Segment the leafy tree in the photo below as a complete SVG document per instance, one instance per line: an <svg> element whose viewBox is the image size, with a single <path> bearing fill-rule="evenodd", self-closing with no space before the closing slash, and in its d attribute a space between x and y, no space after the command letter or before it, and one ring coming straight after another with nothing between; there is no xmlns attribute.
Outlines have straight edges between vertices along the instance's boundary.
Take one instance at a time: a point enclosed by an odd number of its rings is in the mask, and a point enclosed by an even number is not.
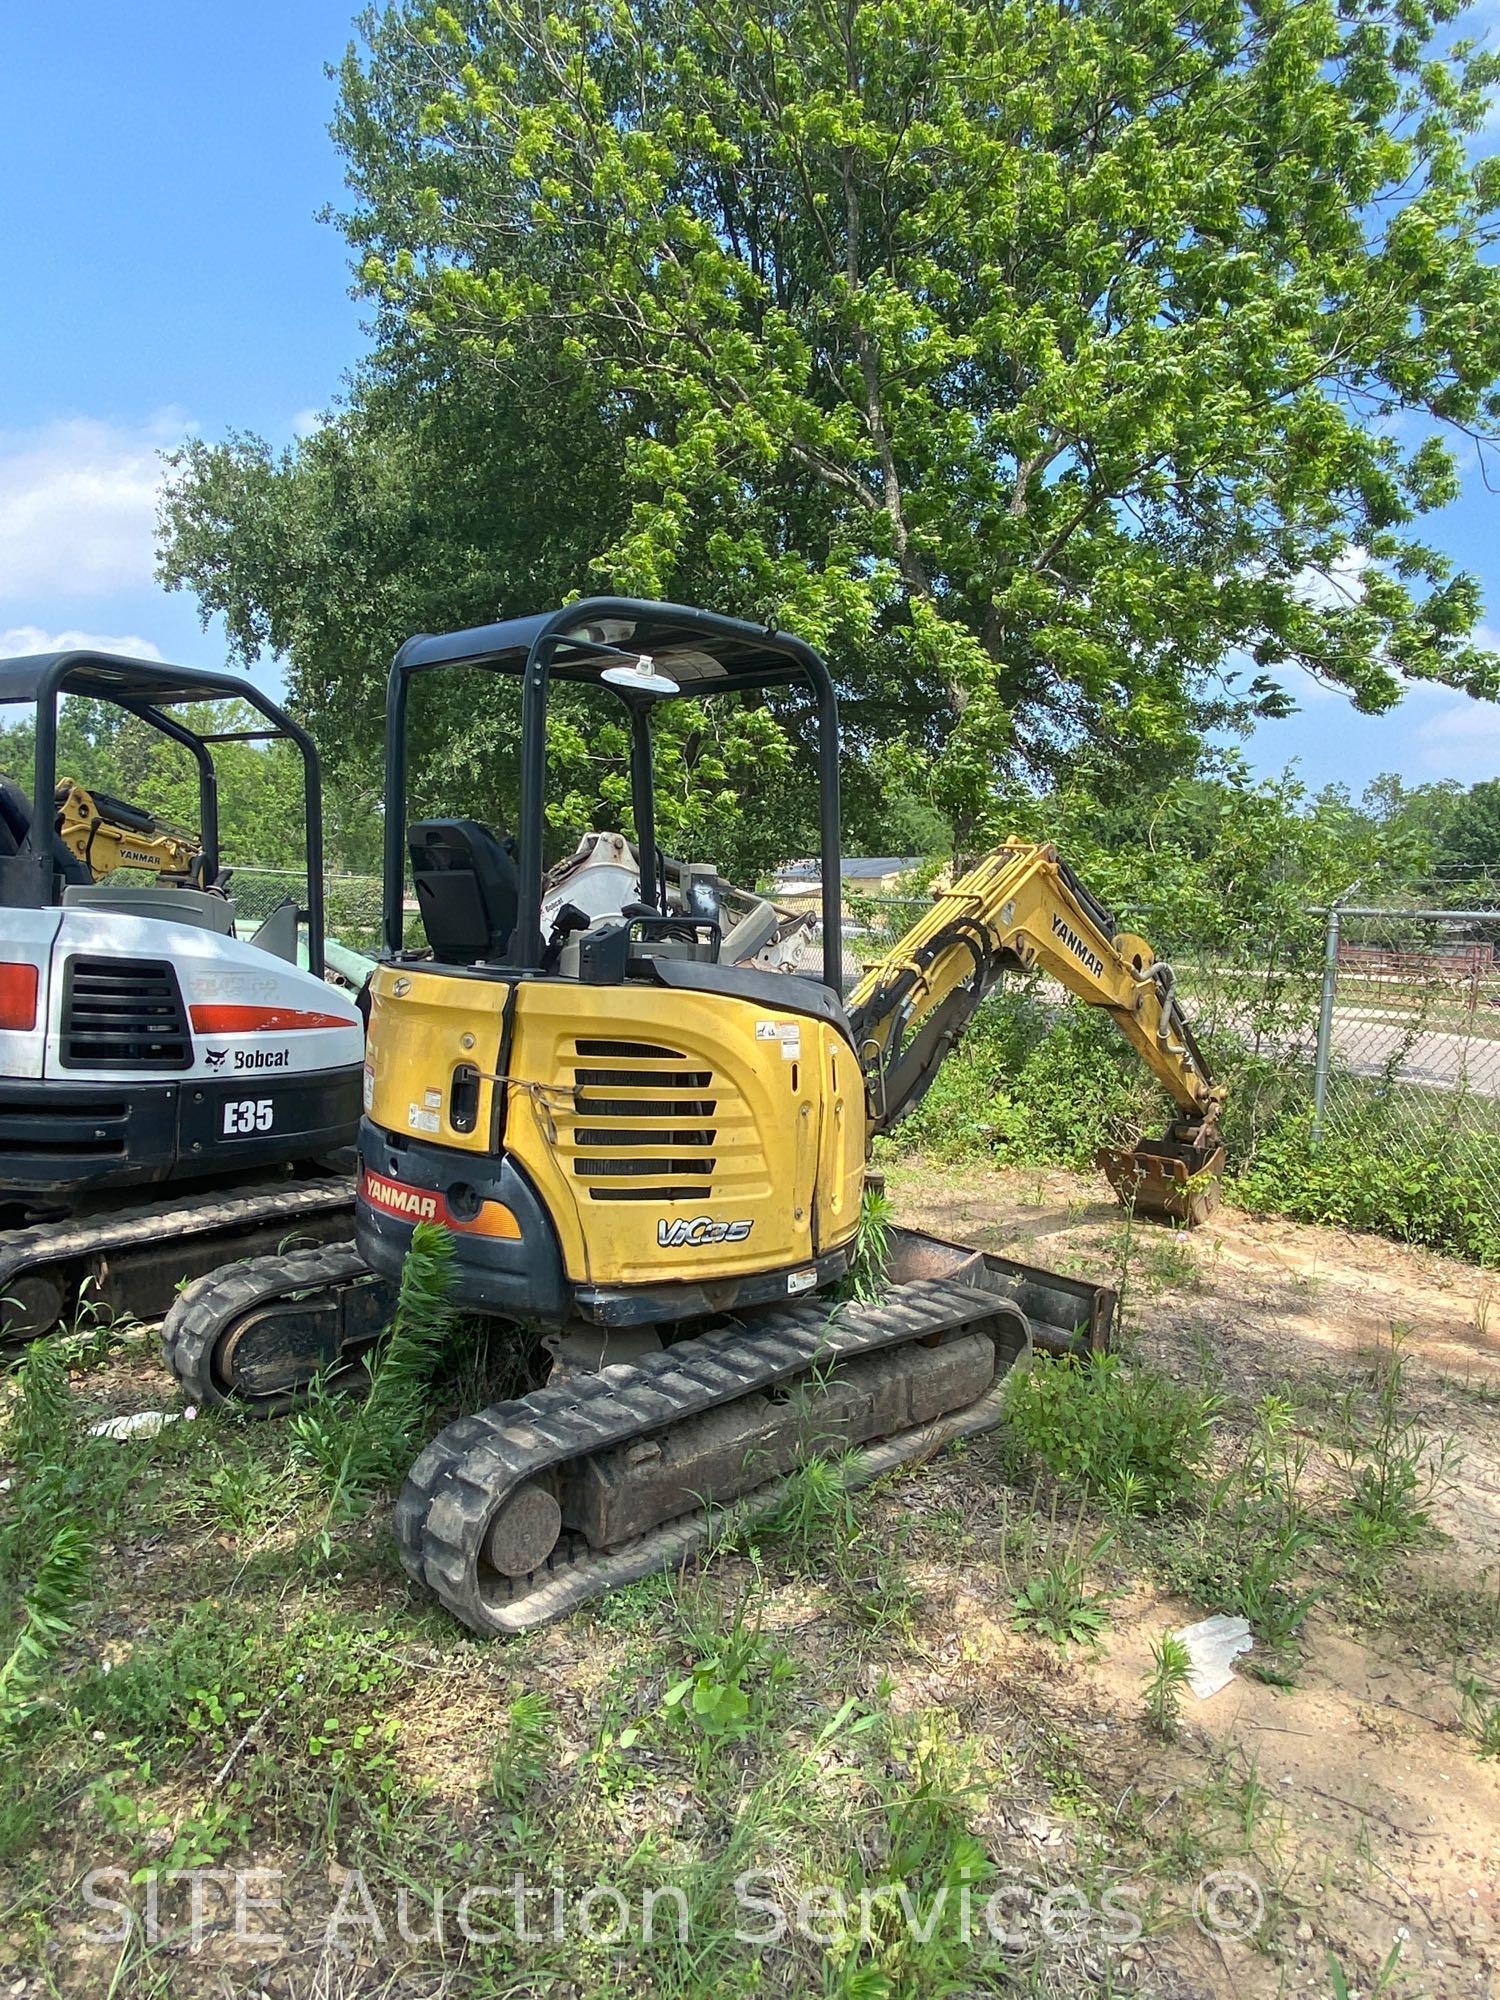
<svg viewBox="0 0 1500 2000"><path fill-rule="evenodd" d="M406 0L363 22L367 48L346 58L337 131L356 200L345 226L378 314L379 345L340 418L278 460L252 439L188 449L167 508L164 574L225 614L238 643L281 646L309 714L370 755L380 664L406 630L537 605L589 586L694 598L789 624L832 652L843 680L853 768L899 740L904 791L977 837L1011 816L1015 786L1065 777L1074 760L1185 769L1205 726L1286 707L1272 671L1294 661L1373 711L1396 701L1403 675L1500 693L1500 662L1471 645L1478 589L1412 530L1456 489L1441 425L1480 435L1500 413L1500 272L1489 263L1500 163L1466 161L1497 63L1461 44L1437 53L1457 5L1417 0L1079 0L840 0L832 7L689 0ZM1394 418L1407 411L1429 434L1403 445Z"/></svg>

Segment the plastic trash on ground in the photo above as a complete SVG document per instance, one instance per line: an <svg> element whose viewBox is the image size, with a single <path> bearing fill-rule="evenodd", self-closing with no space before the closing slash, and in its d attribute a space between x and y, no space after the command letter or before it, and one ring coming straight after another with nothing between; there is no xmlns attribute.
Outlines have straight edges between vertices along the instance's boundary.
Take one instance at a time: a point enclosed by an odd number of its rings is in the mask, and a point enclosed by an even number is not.
<svg viewBox="0 0 1500 2000"><path fill-rule="evenodd" d="M143 1411L102 1420L90 1426L89 1435L119 1441L135 1436L153 1436L169 1424L181 1421L190 1421L197 1416L196 1408L190 1407L181 1412Z"/></svg>
<svg viewBox="0 0 1500 2000"><path fill-rule="evenodd" d="M1233 1659L1252 1648L1253 1640L1248 1622L1244 1617L1219 1614L1179 1630L1175 1636L1185 1645L1190 1661L1189 1684L1196 1698L1205 1700L1220 1692L1234 1678Z"/></svg>

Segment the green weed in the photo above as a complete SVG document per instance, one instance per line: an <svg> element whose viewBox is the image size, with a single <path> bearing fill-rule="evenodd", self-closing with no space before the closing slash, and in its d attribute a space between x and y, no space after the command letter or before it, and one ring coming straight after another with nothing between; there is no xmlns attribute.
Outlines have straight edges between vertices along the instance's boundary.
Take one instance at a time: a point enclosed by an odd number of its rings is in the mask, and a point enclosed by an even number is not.
<svg viewBox="0 0 1500 2000"><path fill-rule="evenodd" d="M1182 1698L1189 1681L1191 1663L1185 1643L1173 1633L1162 1633L1152 1644L1152 1667L1143 1684L1144 1703L1148 1724L1153 1732L1164 1739L1174 1738L1178 1730Z"/></svg>
<svg viewBox="0 0 1500 2000"><path fill-rule="evenodd" d="M1219 1398L1180 1384L1150 1368L1128 1366L1117 1357L1105 1355L1084 1366L1070 1359L1012 1373L1007 1393L1006 1412L1012 1438L1028 1458L1043 1465L1061 1479L1098 1496L1124 1513L1156 1514L1189 1498L1197 1488L1206 1459L1211 1425L1220 1407Z"/></svg>
<svg viewBox="0 0 1500 2000"><path fill-rule="evenodd" d="M556 1712L545 1695L533 1690L520 1692L508 1706L505 1730L492 1755L490 1770L491 1789L498 1804L507 1812L518 1812L526 1805L529 1794L555 1763Z"/></svg>
<svg viewBox="0 0 1500 2000"><path fill-rule="evenodd" d="M893 1213L891 1202L883 1189L867 1184L863 1190L847 1283L853 1298L867 1302L879 1299L888 1282L892 1254L891 1233Z"/></svg>
<svg viewBox="0 0 1500 2000"><path fill-rule="evenodd" d="M1461 1699L1460 1726L1473 1742L1478 1755L1485 1758L1500 1758L1500 1693L1473 1675L1464 1678L1459 1684Z"/></svg>
<svg viewBox="0 0 1500 2000"><path fill-rule="evenodd" d="M1369 1389L1350 1388L1337 1407L1333 1429L1333 1453L1351 1486L1339 1510L1344 1537L1361 1556L1377 1562L1388 1553L1416 1545L1430 1532L1430 1501L1455 1464L1450 1441L1435 1448L1415 1420L1405 1414L1406 1360L1399 1329L1374 1361Z"/></svg>
<svg viewBox="0 0 1500 2000"><path fill-rule="evenodd" d="M1104 1594L1089 1588L1088 1571L1113 1543L1114 1536L1108 1529L1096 1537L1086 1551L1079 1551L1081 1515L1064 1549L1026 1579L1014 1596L1012 1622L1018 1630L1034 1633L1066 1651L1071 1644L1096 1646L1110 1623Z"/></svg>
<svg viewBox="0 0 1500 2000"><path fill-rule="evenodd" d="M419 1448L426 1423L436 1361L452 1334L456 1315L451 1304L453 1244L449 1233L436 1224L418 1223L405 1259L391 1332L374 1362L368 1395L360 1403L314 1382L306 1406L292 1415L289 1425L300 1452L315 1468L328 1496L327 1519L348 1518L360 1512L377 1492L404 1476Z"/></svg>

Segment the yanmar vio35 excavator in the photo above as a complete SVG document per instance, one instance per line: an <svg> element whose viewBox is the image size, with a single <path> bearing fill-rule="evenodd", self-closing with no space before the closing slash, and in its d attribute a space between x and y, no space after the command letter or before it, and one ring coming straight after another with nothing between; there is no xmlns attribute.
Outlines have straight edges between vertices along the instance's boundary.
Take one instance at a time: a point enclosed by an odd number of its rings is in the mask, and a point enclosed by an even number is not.
<svg viewBox="0 0 1500 2000"><path fill-rule="evenodd" d="M1051 848L1009 843L952 886L844 1001L837 950L825 950L821 978L775 970L777 912L761 904L728 921L713 868L664 864L654 834L651 712L659 700L802 688L819 738L823 939L841 938L838 720L834 686L823 660L798 638L686 607L598 598L558 611L405 644L388 681L385 955L372 980L355 1243L249 1262L188 1288L164 1328L169 1357L194 1395L283 1408L316 1369L347 1365L388 1303L417 1222L436 1221L452 1232L458 1303L518 1326L548 1326L556 1367L546 1387L452 1421L418 1456L399 1499L395 1524L405 1567L477 1632L515 1632L686 1555L727 1502L758 1503L801 1456L838 1452L850 1479L866 1477L997 1421L1001 1376L1031 1348L1079 1354L1107 1343L1114 1303L1108 1290L904 1230L893 1231L884 1283L839 1299L854 1254L870 1141L914 1104L974 1009L1005 968L1039 966L1113 1018L1175 1098L1181 1116L1166 1139L1110 1163L1116 1181L1154 1207L1192 1217L1222 1157L1214 1127L1221 1099L1181 1014L1168 970L1085 891ZM514 839L463 818L406 823L408 697L421 678L463 666L522 678L520 827ZM624 705L632 747L633 847L595 835L550 879L544 872L546 707L553 682L584 684ZM408 949L403 920L407 858L427 943Z"/></svg>
<svg viewBox="0 0 1500 2000"><path fill-rule="evenodd" d="M16 783L0 779L0 1324L8 1338L32 1336L69 1317L82 1296L147 1317L166 1311L180 1283L240 1253L349 1231L352 1161L321 1167L356 1138L364 1032L352 996L325 983L320 778L313 742L283 711L240 678L83 651L0 661L0 704L35 704L35 806ZM286 737L303 757L307 876L305 907L288 897L249 938L239 937L228 872L220 869L215 743ZM148 812L56 775L58 704L65 693L111 702L191 753L199 774L200 831L195 839L162 825ZM174 705L229 698L249 704L266 726L205 735L171 712Z"/></svg>

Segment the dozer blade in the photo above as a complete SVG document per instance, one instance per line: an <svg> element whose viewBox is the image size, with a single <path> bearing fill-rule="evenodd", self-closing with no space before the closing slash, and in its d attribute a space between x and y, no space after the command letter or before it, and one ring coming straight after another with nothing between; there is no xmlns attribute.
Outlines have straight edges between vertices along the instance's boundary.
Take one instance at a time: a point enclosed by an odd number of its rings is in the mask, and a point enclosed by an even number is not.
<svg viewBox="0 0 1500 2000"><path fill-rule="evenodd" d="M1190 1228L1202 1223L1218 1206L1225 1149L1213 1127L1172 1126L1165 1138L1140 1140L1134 1148L1101 1148L1095 1157L1122 1204L1143 1215L1172 1221Z"/></svg>

